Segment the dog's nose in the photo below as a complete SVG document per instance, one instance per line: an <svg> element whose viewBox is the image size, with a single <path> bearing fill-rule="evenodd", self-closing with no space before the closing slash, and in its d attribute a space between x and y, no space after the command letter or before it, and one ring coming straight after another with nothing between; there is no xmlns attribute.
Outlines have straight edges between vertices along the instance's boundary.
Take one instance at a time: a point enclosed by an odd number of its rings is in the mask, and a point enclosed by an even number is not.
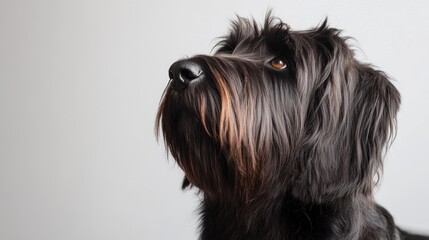
<svg viewBox="0 0 429 240"><path fill-rule="evenodd" d="M182 90L187 87L190 83L190 82L198 80L202 78L204 74L201 64L191 60L181 60L172 64L170 68L169 69L169 76L171 80L172 78L172 87L177 90Z"/></svg>

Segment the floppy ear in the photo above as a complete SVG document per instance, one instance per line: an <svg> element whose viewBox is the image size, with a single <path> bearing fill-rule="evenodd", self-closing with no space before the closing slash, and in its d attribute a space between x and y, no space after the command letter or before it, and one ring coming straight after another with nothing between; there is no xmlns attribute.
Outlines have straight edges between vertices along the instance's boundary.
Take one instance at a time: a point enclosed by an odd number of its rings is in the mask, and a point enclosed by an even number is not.
<svg viewBox="0 0 429 240"><path fill-rule="evenodd" d="M353 116L350 135L350 141L354 142L352 153L355 163L357 166L359 187L362 193L367 194L371 194L374 183L374 177L377 172L382 166L384 154L388 145L393 138L396 126L396 115L399 109L400 101L400 94L383 72L375 70L368 66L363 66L359 71L359 80L357 83L353 104Z"/></svg>
<svg viewBox="0 0 429 240"><path fill-rule="evenodd" d="M306 202L315 202L319 203L332 201L336 199L360 193L370 196L374 185L374 176L381 167L385 149L395 130L396 116L400 103L400 95L396 88L392 85L384 73L354 60L351 51L348 51L345 44L341 45L339 38L331 38L330 41L337 40L332 46L344 46L328 59L320 75L324 77L310 88L308 104L304 125L304 136L299 144L296 162L296 175L291 184L291 191L294 196ZM309 80L302 78L301 83Z"/></svg>
<svg viewBox="0 0 429 240"><path fill-rule="evenodd" d="M400 96L397 90L390 82L385 74L355 60L353 52L346 43L347 38L340 37L340 30L327 27L326 19L321 26L311 31L305 32L298 36L300 41L294 41L296 64L298 89L301 95L302 105L303 133L297 145L296 154L293 165L294 177L289 182L289 187L293 196L305 202L318 203L333 201L337 199L358 194L371 195L374 184L374 176L382 166L384 151L395 130L396 116L400 103Z"/></svg>

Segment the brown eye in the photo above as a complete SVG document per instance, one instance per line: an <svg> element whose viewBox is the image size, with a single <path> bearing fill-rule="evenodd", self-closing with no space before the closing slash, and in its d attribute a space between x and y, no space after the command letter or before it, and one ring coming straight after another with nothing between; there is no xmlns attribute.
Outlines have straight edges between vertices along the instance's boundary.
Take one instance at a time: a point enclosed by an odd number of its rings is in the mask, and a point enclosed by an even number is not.
<svg viewBox="0 0 429 240"><path fill-rule="evenodd" d="M277 57L273 58L270 62L271 66L275 68L275 69L279 69L279 70L283 69L287 67L286 62L283 58L279 57Z"/></svg>

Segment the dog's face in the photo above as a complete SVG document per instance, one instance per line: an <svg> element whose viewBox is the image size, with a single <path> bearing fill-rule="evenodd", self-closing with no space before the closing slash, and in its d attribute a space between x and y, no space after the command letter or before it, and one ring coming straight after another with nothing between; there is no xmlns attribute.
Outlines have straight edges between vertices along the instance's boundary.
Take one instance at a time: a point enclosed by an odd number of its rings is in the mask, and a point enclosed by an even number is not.
<svg viewBox="0 0 429 240"><path fill-rule="evenodd" d="M240 18L233 25L233 29L218 45L214 56L200 55L174 63L169 70L171 80L164 93L157 117L157 130L161 126L166 146L185 173L184 187L191 184L197 187L209 198L233 201L251 201L263 197L273 198L283 194L290 194L306 202L325 202L359 193L370 196L373 186L373 179L382 163L383 151L394 130L396 113L399 107L400 96L385 74L355 60L353 53L335 28L328 28L324 22L322 26L306 31L291 31L288 26L277 19L268 16L262 29L252 21Z"/></svg>

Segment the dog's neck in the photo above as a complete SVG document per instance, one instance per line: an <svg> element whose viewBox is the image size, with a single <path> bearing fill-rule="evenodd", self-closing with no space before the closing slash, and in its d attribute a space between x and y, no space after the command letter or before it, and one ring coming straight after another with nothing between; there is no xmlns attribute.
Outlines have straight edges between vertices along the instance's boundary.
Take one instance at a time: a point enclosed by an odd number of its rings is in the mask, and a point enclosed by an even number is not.
<svg viewBox="0 0 429 240"><path fill-rule="evenodd" d="M346 240L369 239L399 239L392 219L388 212L363 196L359 197L339 199L328 204L307 204L288 195L268 200L256 200L250 203L237 205L236 201L222 201L207 199L203 202L201 211L202 219L202 232L201 239L273 239L292 239L296 240L305 239L337 239ZM380 232L385 232L385 238L380 238Z"/></svg>

